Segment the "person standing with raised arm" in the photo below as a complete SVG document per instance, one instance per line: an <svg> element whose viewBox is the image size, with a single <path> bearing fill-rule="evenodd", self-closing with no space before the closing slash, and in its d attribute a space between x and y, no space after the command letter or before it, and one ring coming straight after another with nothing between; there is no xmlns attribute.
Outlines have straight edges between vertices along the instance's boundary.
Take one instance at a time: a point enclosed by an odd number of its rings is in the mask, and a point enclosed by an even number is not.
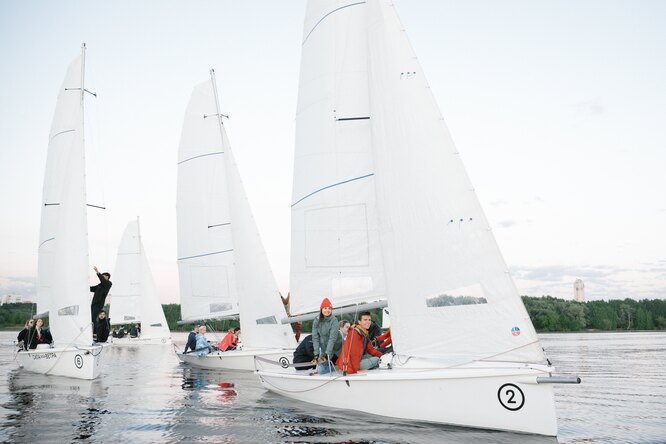
<svg viewBox="0 0 666 444"><path fill-rule="evenodd" d="M93 268L96 273L100 283L90 287L90 291L94 293L91 305L91 321L94 326L98 315L103 309L106 298L112 285L109 272L99 273L98 269L95 265Z"/></svg>

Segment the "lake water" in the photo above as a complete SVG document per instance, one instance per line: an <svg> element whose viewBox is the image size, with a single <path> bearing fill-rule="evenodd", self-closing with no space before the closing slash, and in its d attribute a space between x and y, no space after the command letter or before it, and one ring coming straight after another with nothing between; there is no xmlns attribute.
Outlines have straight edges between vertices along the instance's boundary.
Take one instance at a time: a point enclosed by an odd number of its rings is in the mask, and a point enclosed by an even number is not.
<svg viewBox="0 0 666 444"><path fill-rule="evenodd" d="M32 374L18 369L14 356L15 332L0 332L0 442L121 442L144 443L160 442L237 443L600 443L666 443L666 332L555 334L541 334L543 346L560 373L577 373L584 382L579 385L559 385L555 386L559 431L558 439L477 430L382 418L355 412L335 410L299 403L265 391L253 374L193 369L180 364L170 345L111 349L103 377L92 382ZM175 333L176 344L184 344L187 334Z"/></svg>

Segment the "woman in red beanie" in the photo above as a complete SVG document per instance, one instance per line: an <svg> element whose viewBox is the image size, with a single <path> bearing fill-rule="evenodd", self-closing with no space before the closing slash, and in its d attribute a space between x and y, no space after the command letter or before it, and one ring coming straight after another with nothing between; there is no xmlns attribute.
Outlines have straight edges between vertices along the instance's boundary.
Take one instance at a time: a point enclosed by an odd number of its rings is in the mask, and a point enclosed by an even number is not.
<svg viewBox="0 0 666 444"><path fill-rule="evenodd" d="M317 370L319 374L329 373L334 364L329 362L335 356L339 355L342 347L342 342L337 319L332 313L332 303L328 298L324 298L320 306L320 313L313 322L312 331L313 346L315 358L313 361L318 363Z"/></svg>

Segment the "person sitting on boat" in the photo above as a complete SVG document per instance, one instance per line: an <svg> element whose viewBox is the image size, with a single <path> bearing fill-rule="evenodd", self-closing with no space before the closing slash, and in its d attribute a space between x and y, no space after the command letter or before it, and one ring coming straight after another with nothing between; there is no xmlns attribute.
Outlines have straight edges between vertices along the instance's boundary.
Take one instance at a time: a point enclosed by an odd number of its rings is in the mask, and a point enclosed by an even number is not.
<svg viewBox="0 0 666 444"><path fill-rule="evenodd" d="M240 327L236 327L229 330L227 334L220 343L218 347L220 351L225 352L223 351L236 350L238 343L238 338L240 334Z"/></svg>
<svg viewBox="0 0 666 444"><path fill-rule="evenodd" d="M19 332L17 338L18 344L17 342L18 347L22 350L27 350L30 344L30 331L34 324L34 319L30 319L25 322L24 328Z"/></svg>
<svg viewBox="0 0 666 444"><path fill-rule="evenodd" d="M314 359L314 352L312 335L308 335L301 341L295 350L293 354L293 364L299 364L311 363ZM295 367L300 370L308 370L316 368L315 364L310 365L296 366Z"/></svg>
<svg viewBox="0 0 666 444"><path fill-rule="evenodd" d="M93 268L96 273L100 283L94 286L90 286L90 291L94 293L91 305L91 320L94 324L96 322L97 316L104 306L106 298L112 285L109 272L99 273L98 269L95 265Z"/></svg>
<svg viewBox="0 0 666 444"><path fill-rule="evenodd" d="M109 334L110 330L110 326L104 310L99 312L94 328L93 333L93 337L94 341L99 343L107 341Z"/></svg>
<svg viewBox="0 0 666 444"><path fill-rule="evenodd" d="M139 324L135 324L134 326L130 328L129 334L131 338L137 338L140 334L140 329Z"/></svg>
<svg viewBox="0 0 666 444"><path fill-rule="evenodd" d="M207 330L205 326L201 326L199 329L199 333L196 336L196 347L195 351L198 356L204 356L210 353L211 348L205 336Z"/></svg>
<svg viewBox="0 0 666 444"><path fill-rule="evenodd" d="M343 342L339 330L338 319L332 315L332 303L328 298L324 298L320 306L320 313L314 320L312 327L312 334L314 354L313 364L317 364L317 373L322 374L328 373L334 368L330 361L334 355L339 355Z"/></svg>
<svg viewBox="0 0 666 444"><path fill-rule="evenodd" d="M198 333L199 329L199 325L195 325L193 329L189 334L188 337L183 354L189 353L188 352L188 350L193 352L196 348L196 337Z"/></svg>
<svg viewBox="0 0 666 444"><path fill-rule="evenodd" d="M373 347L368 335L368 330L372 322L370 312L361 312L358 320L358 324L352 326L347 337L344 342L341 355L336 362L337 368L348 374L359 373L365 373L365 371L378 367L382 354Z"/></svg>
<svg viewBox="0 0 666 444"><path fill-rule="evenodd" d="M35 325L31 329L29 334L30 342L29 349L35 349L41 344L51 344L53 341L50 332L44 328L44 321L40 318L35 321Z"/></svg>

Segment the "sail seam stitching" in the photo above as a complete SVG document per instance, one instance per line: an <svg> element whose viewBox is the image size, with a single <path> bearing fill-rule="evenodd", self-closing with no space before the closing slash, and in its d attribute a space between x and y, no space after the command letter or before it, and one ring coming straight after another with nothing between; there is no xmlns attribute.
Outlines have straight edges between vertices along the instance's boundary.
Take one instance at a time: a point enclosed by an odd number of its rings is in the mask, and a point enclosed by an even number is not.
<svg viewBox="0 0 666 444"><path fill-rule="evenodd" d="M357 177L326 186L310 193L291 205L291 207L293 207L304 200L313 195L320 192L333 187L351 182L369 177L374 176L374 172L366 175Z"/></svg>
<svg viewBox="0 0 666 444"><path fill-rule="evenodd" d="M179 165L188 161L202 157L214 155L222 154L225 152L221 151L220 152L216 152L204 154L192 157L179 162L178 163Z"/></svg>
<svg viewBox="0 0 666 444"><path fill-rule="evenodd" d="M176 259L179 260L177 261L191 259L193 258L202 257L206 256L219 254L233 251L233 249L227 249L229 250L224 250L215 252L198 255L197 255L186 257Z"/></svg>

